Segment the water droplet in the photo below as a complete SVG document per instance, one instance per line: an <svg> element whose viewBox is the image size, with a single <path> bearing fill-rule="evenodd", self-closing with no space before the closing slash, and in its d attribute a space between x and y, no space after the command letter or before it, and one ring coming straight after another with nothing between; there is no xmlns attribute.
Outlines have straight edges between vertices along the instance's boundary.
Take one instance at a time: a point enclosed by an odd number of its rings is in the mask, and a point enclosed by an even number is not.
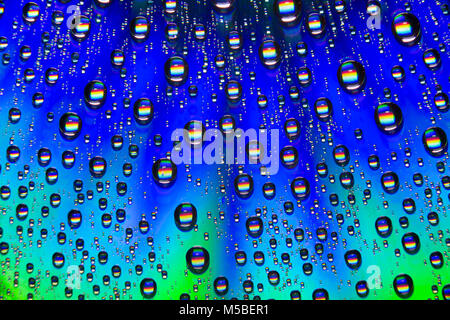
<svg viewBox="0 0 450 320"><path fill-rule="evenodd" d="M311 36L315 37L316 38L321 38L325 35L326 21L325 16L321 14L316 12L311 12L307 17L306 23L306 27Z"/></svg>
<svg viewBox="0 0 450 320"><path fill-rule="evenodd" d="M182 57L178 56L170 57L166 62L164 67L166 79L167 79L168 83L174 86L180 86L185 83L188 75L189 69L187 62Z"/></svg>
<svg viewBox="0 0 450 320"><path fill-rule="evenodd" d="M133 39L137 42L143 42L148 39L149 29L150 31L149 23L146 17L142 16L138 16L132 20L129 27L130 29L130 33Z"/></svg>
<svg viewBox="0 0 450 320"><path fill-rule="evenodd" d="M149 278L145 278L141 281L140 286L140 290L141 294L145 299L149 299L153 298L156 295L157 291L157 285L155 281L153 279Z"/></svg>
<svg viewBox="0 0 450 320"><path fill-rule="evenodd" d="M91 24L89 18L83 15L82 15L75 18L74 16L74 19L78 19L78 21L74 20L73 23L74 26L70 31L71 38L78 42L81 42L86 40L89 36L91 28Z"/></svg>
<svg viewBox="0 0 450 320"><path fill-rule="evenodd" d="M386 193L392 194L396 193L399 188L399 181L398 177L396 173L391 171L387 171L389 172L384 173L381 178L381 182L383 189Z"/></svg>
<svg viewBox="0 0 450 320"><path fill-rule="evenodd" d="M99 156L97 156L92 158L89 162L89 169L92 176L96 178L100 178L103 177L106 172L106 170L107 164L105 159Z"/></svg>
<svg viewBox="0 0 450 320"><path fill-rule="evenodd" d="M392 22L392 31L397 41L403 45L408 46L412 46L416 44L420 41L421 35L421 30L420 23L416 16L410 13L404 13L400 13L395 16Z"/></svg>
<svg viewBox="0 0 450 320"><path fill-rule="evenodd" d="M106 8L110 6L113 0L94 0L95 4L99 7L102 8Z"/></svg>
<svg viewBox="0 0 450 320"><path fill-rule="evenodd" d="M420 240L417 234L412 232L410 232L403 235L402 240L402 244L405 251L409 254L416 254L420 249Z"/></svg>
<svg viewBox="0 0 450 320"><path fill-rule="evenodd" d="M149 124L152 120L153 118L154 110L153 103L147 98L140 98L134 103L133 110L134 117L137 123L141 125L145 125Z"/></svg>
<svg viewBox="0 0 450 320"><path fill-rule="evenodd" d="M392 222L390 219L390 218L384 216L377 218L377 219L375 223L376 230L379 236L383 238L386 238L390 236L392 232Z"/></svg>
<svg viewBox="0 0 450 320"><path fill-rule="evenodd" d="M328 98L322 97L316 100L314 107L317 118L321 121L325 122L329 121L332 115L333 111L333 107L331 102Z"/></svg>
<svg viewBox="0 0 450 320"><path fill-rule="evenodd" d="M234 9L235 5L235 0L211 0L212 5L215 11L219 13L224 14L231 12Z"/></svg>
<svg viewBox="0 0 450 320"><path fill-rule="evenodd" d="M281 61L281 50L278 44L278 43L273 40L269 39L265 40L264 40L259 49L259 56L262 63L265 67L272 69L278 67Z"/></svg>
<svg viewBox="0 0 450 320"><path fill-rule="evenodd" d="M362 89L363 90L366 83L366 79L365 70L362 64L353 60L349 60L342 63L339 68L337 73L339 83L342 88L347 92L353 94L359 93Z"/></svg>
<svg viewBox="0 0 450 320"><path fill-rule="evenodd" d="M280 152L280 158L282 165L288 169L292 169L295 168L298 164L299 159L298 152L296 148L292 146L285 146Z"/></svg>
<svg viewBox="0 0 450 320"><path fill-rule="evenodd" d="M23 7L22 16L24 22L28 24L32 24L36 22L39 17L40 13L40 9L38 5L37 4L33 2L29 2Z"/></svg>
<svg viewBox="0 0 450 320"><path fill-rule="evenodd" d="M412 278L409 275L405 274L400 274L394 278L393 285L395 291L397 295L401 298L409 298L413 293L414 287Z"/></svg>
<svg viewBox="0 0 450 320"><path fill-rule="evenodd" d="M288 137L290 141L295 140L300 136L300 124L298 120L294 118L289 118L291 119L287 119L284 124L284 130L287 137Z"/></svg>
<svg viewBox="0 0 450 320"><path fill-rule="evenodd" d="M349 163L350 159L350 154L347 147L343 145L337 145L333 150L333 156L336 163L337 164L342 167L347 165Z"/></svg>
<svg viewBox="0 0 450 320"><path fill-rule="evenodd" d="M310 193L310 186L308 180L302 177L297 177L292 181L291 186L291 191L293 196L298 200L303 201L307 199Z"/></svg>
<svg viewBox="0 0 450 320"><path fill-rule="evenodd" d="M202 274L208 269L210 261L210 257L208 251L204 248L199 246L195 246L195 247L190 248L186 254L186 260L187 266L190 271L195 274Z"/></svg>
<svg viewBox="0 0 450 320"><path fill-rule="evenodd" d="M239 102L242 96L242 87L240 83L235 80L231 80L226 84L225 89L225 93L227 98L231 103L235 103Z"/></svg>
<svg viewBox="0 0 450 320"><path fill-rule="evenodd" d="M65 258L63 254L58 252L55 252L52 257L52 262L54 267L60 269L58 268L62 268L65 262Z"/></svg>
<svg viewBox="0 0 450 320"><path fill-rule="evenodd" d="M234 181L234 185L236 193L240 198L245 199L249 198L253 193L253 188L254 190L253 184L253 180L251 176L247 174L241 174L236 177Z"/></svg>
<svg viewBox="0 0 450 320"><path fill-rule="evenodd" d="M152 171L153 178L157 185L161 187L166 188L172 186L176 179L177 175L177 168L175 164L171 160L163 158L164 159L160 159L153 164Z"/></svg>
<svg viewBox="0 0 450 320"><path fill-rule="evenodd" d="M273 9L275 14L278 18L282 25L286 27L292 27L298 24L300 20L301 16L302 2L299 0L276 0L273 5L275 5Z"/></svg>
<svg viewBox="0 0 450 320"><path fill-rule="evenodd" d="M426 151L433 157L440 157L444 155L447 151L448 147L448 143L446 134L441 128L437 127L431 127L424 131L422 138L422 141Z"/></svg>
<svg viewBox="0 0 450 320"><path fill-rule="evenodd" d="M396 104L389 102L383 103L377 106L375 110L375 121L379 129L384 133L389 135L393 135L399 133L403 126L403 115L401 109Z"/></svg>
<svg viewBox="0 0 450 320"><path fill-rule="evenodd" d="M423 60L428 69L435 71L436 70L441 66L441 60L440 55L438 51L434 49L427 49L423 54Z"/></svg>
<svg viewBox="0 0 450 320"><path fill-rule="evenodd" d="M111 52L111 62L113 66L117 68L121 68L124 65L125 61L125 56L122 50L116 49Z"/></svg>
<svg viewBox="0 0 450 320"><path fill-rule="evenodd" d="M103 82L96 80L92 81L87 84L84 90L84 100L87 106L91 109L99 109L105 102L107 95L107 89Z"/></svg>
<svg viewBox="0 0 450 320"><path fill-rule="evenodd" d="M175 223L178 229L182 231L189 231L193 229L197 222L197 211L195 207L190 203L182 203L176 207L174 214Z"/></svg>
<svg viewBox="0 0 450 320"><path fill-rule="evenodd" d="M346 264L350 269L355 270L359 268L362 262L361 255L359 251L357 250L350 250L346 252L344 256Z"/></svg>
<svg viewBox="0 0 450 320"><path fill-rule="evenodd" d="M222 296L226 295L229 289L229 283L227 278L222 276L218 277L214 280L214 289L217 295Z"/></svg>
<svg viewBox="0 0 450 320"><path fill-rule="evenodd" d="M263 231L263 223L261 219L261 218L255 216L247 219L246 223L247 233L253 238L259 238L261 235Z"/></svg>

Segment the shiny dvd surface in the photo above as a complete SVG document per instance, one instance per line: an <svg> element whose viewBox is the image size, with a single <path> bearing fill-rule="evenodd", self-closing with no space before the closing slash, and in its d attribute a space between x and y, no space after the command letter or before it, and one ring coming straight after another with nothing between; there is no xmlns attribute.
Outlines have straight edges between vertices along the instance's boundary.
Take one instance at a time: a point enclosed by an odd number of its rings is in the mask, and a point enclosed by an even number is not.
<svg viewBox="0 0 450 320"><path fill-rule="evenodd" d="M449 125L449 1L253 0L83 0L0 0L0 299L107 299L185 299L198 300L231 299L334 299L450 299L449 246L450 171L448 151Z"/></svg>

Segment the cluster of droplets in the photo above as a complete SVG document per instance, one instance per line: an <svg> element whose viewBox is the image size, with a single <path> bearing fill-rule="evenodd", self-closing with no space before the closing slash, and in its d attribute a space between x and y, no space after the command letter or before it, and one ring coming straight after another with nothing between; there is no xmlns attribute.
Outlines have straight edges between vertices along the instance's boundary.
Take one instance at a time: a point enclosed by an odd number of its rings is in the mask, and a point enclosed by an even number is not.
<svg viewBox="0 0 450 320"><path fill-rule="evenodd" d="M296 203L306 202L315 191L313 187L314 180L296 173L301 157L297 144L304 128L296 117L287 117L283 124L284 135L291 143L281 148L279 158L284 168L296 174L287 187ZM327 36L329 22L322 12L303 13L302 0L276 0L273 4L273 12L282 27L288 29L296 28L304 20L305 29L317 42ZM363 94L374 76L367 74L362 61L344 58L337 67L337 82L345 94L356 96ZM382 102L374 107L374 123L386 137L401 135L406 122L414 120L404 115L402 103ZM392 35L401 45L409 47L418 45L423 37L419 19L408 11L394 15L391 26ZM258 191L251 173L239 172L232 181L234 192L241 201L249 200L259 191L268 202L277 197L277 184L267 181ZM152 179L159 188L166 189L175 185L179 168L169 156L156 159L149 167ZM260 63L269 70L279 69L286 56L276 37L269 35L262 39L257 52ZM447 155L448 143L445 129L433 125L422 132L422 143L425 151L433 158L442 158ZM163 64L164 77L171 87L182 87L189 79L189 66L184 55L170 56ZM77 112L67 111L59 117L59 134L65 141L72 142L90 129ZM344 170L338 175L342 189L354 191L355 182L354 171L347 170L352 156L347 146L338 143L330 152L336 165ZM104 108L110 94L109 85L99 80L92 80L84 86L83 99L87 108L92 112ZM173 223L180 232L191 232L196 229L200 214L192 203L184 202L177 205L173 213ZM194 275L204 274L210 267L210 252L202 246L192 246L185 253L186 268ZM135 122L140 126L149 127L159 106L155 99L143 96L131 103ZM151 27L149 17L139 14L128 23L128 31L131 38L137 45L150 41ZM45 171L46 182L50 185L57 184L59 177L58 168L50 166L54 154L49 148L43 147L37 150L37 162ZM328 96L321 96L313 103L314 114L320 122L329 124L337 110ZM201 120L190 120L184 127L187 133L185 139L193 149L201 147L205 128ZM398 173L384 169L378 176L381 188L387 195L394 195L402 186ZM232 107L242 102L246 90L240 81L231 78L223 86L226 98ZM109 169L110 160L99 154L88 158L88 167L91 178L102 179ZM414 280L407 274L398 274L393 281L393 289L400 298L408 298L413 294ZM78 44L91 37L91 19L81 14L78 24L70 31L70 37ZM245 221L246 234L252 239L259 239L264 235L265 222L259 214L250 216ZM406 232L400 240L406 254L415 255L422 249L418 233ZM379 216L372 227L383 240L389 238L395 229L389 216ZM430 47L422 53L423 64L432 72L439 70L442 64L439 51ZM232 55L244 49L244 37L239 31L231 30L224 40ZM38 22L41 12L39 5L30 1L23 6L22 17L25 24L30 25ZM348 248L341 257L350 270L358 270L364 258L359 250ZM336 242L338 234L319 226L315 231L318 242L314 248L318 255L324 252L324 243L330 238ZM237 0L212 0L212 7L217 14L226 15L236 10ZM300 86L306 90L314 82L314 76L309 67L301 66L296 71L296 78ZM157 280L145 278L138 283L142 298L154 298L157 292ZM77 209L71 209L67 214L67 222L71 230L79 229L83 223L83 213ZM114 48L109 57L112 68L123 70L126 58L123 50ZM219 121L219 129L225 136L236 128L236 118L227 113ZM223 296L229 292L229 280L224 276L218 276L212 284L216 295ZM434 96L434 106L442 114L449 110L449 100L447 94L441 91ZM171 43L179 41L180 27L174 22L169 22L165 29L165 38ZM44 80L48 86L55 86L60 79L61 72L57 67L45 69ZM261 149L257 141L250 141L245 148L248 159L256 162L260 159ZM22 151L17 145L10 145L6 150L7 161L12 164L19 161ZM205 25L196 22L192 31L196 41L203 41L209 36ZM434 251L428 256L433 269L439 269L445 264L442 252ZM69 149L62 153L62 165L66 170L74 166L76 154ZM21 203L15 206L15 216L21 222L29 217L30 209L27 204ZM333 178L326 162L321 162L315 167L318 179ZM393 79L400 83L405 81L405 71L399 64L390 69ZM52 265L59 270L65 265L65 255L59 251L52 254ZM363 280L356 283L355 290L359 297L368 297L369 284ZM19 123L22 113L18 107L9 109L8 118L11 124ZM123 149L124 137L115 134L111 139L111 147L115 152ZM266 278L273 287L279 285L281 277L277 270L269 270ZM411 216L416 210L415 200L407 197L402 204L404 211ZM174 15L179 7L178 1L165 0L165 14ZM38 110L45 102L43 93L37 91L32 97L32 106ZM368 15L377 15L382 8L378 1L368 1L367 10ZM234 256L237 266L244 266L248 259L246 251L238 250ZM318 300L329 299L329 292L322 287L313 291L312 298ZM227 65L227 56L217 54L214 63L217 70L223 70ZM370 155L367 160L369 167L375 171L380 170L380 160L377 155ZM21 61L26 62L33 53L29 46L22 46L19 53ZM297 43L296 50L300 58L308 55L308 45L302 41ZM253 260L257 266L264 265L266 257L262 251L254 251ZM65 19L61 11L54 11L51 22L59 27ZM31 84L36 77L34 69L28 68L24 70L24 81ZM346 1L336 0L333 5L337 13L344 14L347 8ZM117 196L123 196L129 191L126 182L116 182ZM101 216L102 227L108 229L114 218L108 212ZM296 241L301 243L306 237L304 228L296 228L293 233ZM257 104L260 109L266 109L269 103L267 96L259 93ZM426 216L431 226L439 225L439 213L431 212ZM283 209L288 216L294 213L295 203L284 200ZM254 292L254 282L246 279L242 284L245 293ZM50 196L51 207L58 208L62 197L55 193ZM145 235L149 230L149 222L143 219L139 223L139 231ZM5 200L11 196L11 188L5 184L1 189L1 197ZM306 262L301 266L306 276L313 274L313 264ZM111 0L95 0L95 5L101 9L109 8ZM99 264L108 263L108 253L102 250L98 255ZM125 210L121 208L116 211L116 220L123 223L126 215ZM132 159L139 155L138 145L130 145L129 154ZM75 190L80 196L84 181L76 179L73 184ZM120 277L122 270L117 264L111 267L113 277ZM131 175L133 165L125 163L122 170L125 176ZM338 194L330 194L329 199L332 206L339 205ZM9 243L0 242L0 253L5 254L9 251ZM311 255L305 247L300 252L301 260L307 260ZM281 256L282 263L289 264L292 256L284 252ZM8 39L0 37L0 51L8 46ZM443 176L442 181L445 189L450 189L450 178ZM290 294L291 299L300 299L301 293L293 289ZM62 231L58 236L58 241L64 244L67 236ZM290 96L297 99L300 94L298 90L291 90ZM450 290L448 285L443 288L444 297L448 298ZM399 219L401 225L408 225L407 216ZM6 6L0 0L0 19ZM83 239L78 239L75 246L84 248ZM107 198L99 200L99 207L106 206ZM415 175L414 182L417 186L423 178ZM19 189L19 195L26 197L27 189ZM365 200L370 198L370 189L364 191ZM48 208L42 207L42 216L48 215ZM99 181L96 189L103 190L103 183ZM3 63L8 62L7 56L3 56ZM155 135L155 145L159 139Z"/></svg>

